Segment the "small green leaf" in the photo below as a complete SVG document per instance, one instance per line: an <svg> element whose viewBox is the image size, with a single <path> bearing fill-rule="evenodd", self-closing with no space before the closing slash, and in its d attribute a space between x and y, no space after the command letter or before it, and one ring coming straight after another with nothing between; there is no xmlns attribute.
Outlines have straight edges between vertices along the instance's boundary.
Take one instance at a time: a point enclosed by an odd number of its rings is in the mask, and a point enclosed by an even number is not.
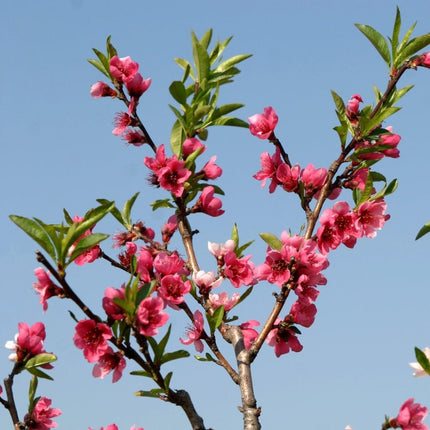
<svg viewBox="0 0 430 430"><path fill-rule="evenodd" d="M235 251L238 258L241 258L243 256L243 252L253 243L254 243L254 240L252 240L242 245Z"/></svg>
<svg viewBox="0 0 430 430"><path fill-rule="evenodd" d="M245 300L251 293L253 289L253 287L251 286L241 295L239 300L238 301L235 306L236 306Z"/></svg>
<svg viewBox="0 0 430 430"><path fill-rule="evenodd" d="M249 124L246 122L238 118L224 116L210 122L209 126L210 125L214 125L213 126L217 125L224 126L232 126L245 128L249 128Z"/></svg>
<svg viewBox="0 0 430 430"><path fill-rule="evenodd" d="M29 388L29 402L30 408L28 409L32 410L34 407L34 401L37 388L38 384L38 380L37 376L33 376L30 383Z"/></svg>
<svg viewBox="0 0 430 430"><path fill-rule="evenodd" d="M375 29L367 25L359 24L354 24L368 39L373 45L389 67L391 63L391 58L390 53L386 39Z"/></svg>
<svg viewBox="0 0 430 430"><path fill-rule="evenodd" d="M196 68L197 75L197 79L203 89L205 89L203 85L203 81L208 78L209 73L210 69L210 63L208 54L205 48L198 40L193 30L191 34L192 36L192 42L194 63Z"/></svg>
<svg viewBox="0 0 430 430"><path fill-rule="evenodd" d="M77 244L67 262L68 265L78 257L83 254L90 249L97 245L102 241L108 238L109 236L108 234L98 233L94 233L79 240Z"/></svg>
<svg viewBox="0 0 430 430"><path fill-rule="evenodd" d="M136 192L131 198L125 202L123 209L124 216L127 223L130 224L131 224L131 217L130 219L131 210L139 194L139 192Z"/></svg>
<svg viewBox="0 0 430 430"><path fill-rule="evenodd" d="M206 353L205 358L197 355L193 356L199 361L207 361L216 362L216 360L208 353Z"/></svg>
<svg viewBox="0 0 430 430"><path fill-rule="evenodd" d="M164 199L160 200L157 200L150 204L150 207L151 205L153 211L154 211L160 208L174 208L174 206L170 203L170 199Z"/></svg>
<svg viewBox="0 0 430 430"><path fill-rule="evenodd" d="M53 378L49 375L44 372L37 367L32 367L27 369L27 371L31 374L39 378L50 380L53 380Z"/></svg>
<svg viewBox="0 0 430 430"><path fill-rule="evenodd" d="M186 99L187 99L185 87L182 81L174 81L169 87L169 89L170 93L175 100L182 105L186 105Z"/></svg>
<svg viewBox="0 0 430 430"><path fill-rule="evenodd" d="M182 124L179 120L176 120L172 128L170 138L170 146L173 153L178 156L178 159L180 157L182 146L183 141L186 139L186 134Z"/></svg>
<svg viewBox="0 0 430 430"><path fill-rule="evenodd" d="M195 77L193 69L191 65L187 60L180 58L174 58L174 60L180 67L184 69L184 76L182 81L185 82L188 76L189 75L195 82Z"/></svg>
<svg viewBox="0 0 430 430"><path fill-rule="evenodd" d="M280 251L282 248L283 244L281 240L277 237L274 235L270 233L260 233L260 236L272 249Z"/></svg>
<svg viewBox="0 0 430 430"><path fill-rule="evenodd" d="M416 54L421 50L428 46L430 43L430 33L421 36L419 36L411 40L405 47L402 51L401 56L403 60L407 59L412 56Z"/></svg>
<svg viewBox="0 0 430 430"><path fill-rule="evenodd" d="M109 74L106 70L104 66L100 61L93 59L87 59L87 61L100 71L103 74L110 79L110 75Z"/></svg>
<svg viewBox="0 0 430 430"><path fill-rule="evenodd" d="M23 217L15 215L10 215L10 219L19 227L25 232L34 240L48 253L51 258L55 260L56 252L51 240L52 240L44 228L39 224L33 220Z"/></svg>
<svg viewBox="0 0 430 430"><path fill-rule="evenodd" d="M149 391L146 391L142 390L134 393L135 396L148 397L155 398L159 398L161 394L165 394L165 390L161 389L153 389Z"/></svg>
<svg viewBox="0 0 430 430"><path fill-rule="evenodd" d="M175 359L185 358L190 356L190 354L188 351L182 350L176 350L178 351L171 352L164 354L162 358L161 359L160 364L164 364L170 361L177 360Z"/></svg>
<svg viewBox="0 0 430 430"><path fill-rule="evenodd" d="M344 117L345 115L345 104L343 100L335 91L331 90L332 97L334 101L336 108L337 111L341 117Z"/></svg>
<svg viewBox="0 0 430 430"><path fill-rule="evenodd" d="M131 375L147 377L151 379L153 378L153 375L150 373L145 371L139 370L137 371L131 371L130 373Z"/></svg>
<svg viewBox="0 0 430 430"><path fill-rule="evenodd" d="M420 238L426 234L430 232L430 222L428 222L421 228L417 235L415 239L416 240Z"/></svg>
<svg viewBox="0 0 430 430"><path fill-rule="evenodd" d="M224 310L224 306L222 305L216 309L212 315L206 313L206 317L209 324L211 333L214 333L217 328L219 327L223 320L225 312Z"/></svg>
<svg viewBox="0 0 430 430"><path fill-rule="evenodd" d="M236 223L234 223L231 235L231 239L236 243L235 248L237 248L239 244L239 237L238 228Z"/></svg>
<svg viewBox="0 0 430 430"><path fill-rule="evenodd" d="M398 42L399 44L399 34L401 26L401 16L400 11L398 5L396 8L396 14L391 41L392 47L392 53L393 63L397 62L396 61Z"/></svg>
<svg viewBox="0 0 430 430"><path fill-rule="evenodd" d="M430 375L430 362L425 353L419 349L420 348L415 347L415 355L416 357L418 362L426 373Z"/></svg>
<svg viewBox="0 0 430 430"><path fill-rule="evenodd" d="M168 391L169 389L171 378L173 374L173 372L169 372L164 378L164 382L165 390Z"/></svg>
<svg viewBox="0 0 430 430"><path fill-rule="evenodd" d="M243 61L252 56L251 54L241 54L243 55L239 55L232 57L218 65L215 70L215 72L220 73L221 73L228 70L229 69L233 66Z"/></svg>
<svg viewBox="0 0 430 430"><path fill-rule="evenodd" d="M57 358L54 354L46 353L41 353L31 358L25 363L25 367L27 370L31 368L41 366L52 362L57 360Z"/></svg>

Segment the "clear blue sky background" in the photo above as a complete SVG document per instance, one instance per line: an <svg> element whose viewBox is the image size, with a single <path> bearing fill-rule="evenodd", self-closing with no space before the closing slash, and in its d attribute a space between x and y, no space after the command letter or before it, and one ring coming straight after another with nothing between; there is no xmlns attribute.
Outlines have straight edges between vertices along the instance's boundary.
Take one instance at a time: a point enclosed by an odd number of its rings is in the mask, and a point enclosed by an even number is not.
<svg viewBox="0 0 430 430"><path fill-rule="evenodd" d="M117 101L92 99L89 94L90 85L103 77L85 60L92 57L91 47L102 49L109 33L121 56L129 55L140 63L142 75L154 79L140 106L141 116L156 143L167 143L174 118L167 104L172 102L167 87L182 74L173 57L191 58L190 29L200 36L210 27L219 39L235 36L226 55L252 53L254 57L242 64L243 73L222 94L222 102L242 102L246 105L239 114L244 119L272 104L280 118L277 135L283 141L294 163L327 166L338 152L338 139L331 128L337 124L329 89L335 89L345 100L359 92L367 104L373 101L372 84L383 89L388 77L382 60L353 24L365 22L389 36L397 2L388 0L338 1L227 1L205 2L65 0L58 2L9 1L1 3L0 32L2 50L0 128L1 151L0 262L2 301L0 340L2 344L16 334L18 321L43 321L47 327L46 349L59 355L53 373L56 382L40 382L39 394L50 397L63 414L57 421L61 430L84 430L116 423L123 430L135 424L149 430L190 428L181 410L157 400L133 397L135 390L152 388L148 380L126 375L116 384L91 377L92 368L73 345L74 324L66 310L79 311L70 303L53 299L44 315L33 290L36 245L7 219L10 213L60 222L63 208L80 215L95 205L95 198L115 199L120 205L137 191L142 190L134 216L157 230L169 215L168 211L151 212L147 204L164 196L160 190L148 189L142 160L150 151L146 148L127 148L120 139L111 134L113 114L123 108ZM408 72L402 84L416 83L416 88L399 103L405 108L388 121L402 137L400 160L385 159L378 168L389 178L399 178L399 190L388 198L390 220L375 240L361 239L354 250L338 249L330 255L331 266L326 272L329 284L321 288L316 324L302 333L303 352L275 358L272 348L265 348L254 365L256 397L262 408L261 421L264 429L343 429L348 423L356 430L379 428L385 414L392 416L409 396L430 407L430 379L413 379L407 362L414 361L413 347L429 345L429 236L414 242L418 229L430 218L428 161L430 157L428 137L430 69ZM195 217L193 225L201 231L196 244L204 270L214 270L213 261L205 250L207 241L224 242L236 221L243 241L258 239L249 250L257 264L264 260L264 244L257 238L260 231L280 232L289 228L296 233L304 220L295 198L280 192L270 197L251 176L260 169L259 154L272 148L243 130L210 130L208 154L216 154L225 173L219 182L226 192L223 218ZM207 426L218 430L241 429L240 395L221 368L189 358L178 363L171 386L189 390ZM100 261L82 268L72 267L68 276L70 283L89 305L100 311L102 293L107 286L119 287L125 279ZM430 2L421 0L399 1L405 30L418 19L416 35L430 32ZM273 287L262 284L255 288L255 295L237 309L242 320L263 319L271 307ZM27 375L17 377L16 392L21 414L27 405ZM183 335L186 320L175 315L174 340ZM3 378L11 369L6 348L2 354L0 373ZM111 233L119 227L109 218L98 226L98 231ZM0 410L0 428L12 428L6 410ZM107 242L104 250L115 255ZM232 356L228 344L225 355Z"/></svg>

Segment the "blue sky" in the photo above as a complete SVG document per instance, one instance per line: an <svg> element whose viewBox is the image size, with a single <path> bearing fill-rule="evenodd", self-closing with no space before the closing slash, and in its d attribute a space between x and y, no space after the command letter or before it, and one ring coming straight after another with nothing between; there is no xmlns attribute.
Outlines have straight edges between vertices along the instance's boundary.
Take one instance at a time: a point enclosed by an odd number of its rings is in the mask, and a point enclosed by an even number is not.
<svg viewBox="0 0 430 430"><path fill-rule="evenodd" d="M73 345L74 324L66 310L77 310L66 301L52 300L44 315L33 290L36 245L8 220L8 214L34 216L51 223L61 221L62 209L81 215L96 204L96 197L116 200L119 206L137 191L141 191L134 216L157 230L170 214L166 211L152 212L147 204L163 196L160 190L148 189L142 159L150 153L147 148L126 147L121 140L111 134L113 115L123 108L117 101L91 99L88 88L102 77L86 60L93 57L91 48L103 49L108 34L122 57L129 55L140 64L140 72L154 81L140 103L140 115L156 143L167 143L174 117L167 105L172 102L167 87L182 75L173 57L191 58L190 30L200 36L210 27L221 40L234 35L226 55L250 53L254 56L241 65L242 74L222 93L222 102L242 102L246 106L237 114L244 119L272 105L280 117L277 133L294 163L327 166L338 153L338 140L332 128L336 123L330 88L346 99L359 92L367 104L373 102L372 84L383 89L388 77L382 60L353 24L366 23L389 36L397 3L402 13L404 31L417 20L416 36L430 31L430 3L421 0L344 2L283 1L149 2L131 0L127 2L70 0L59 2L3 2L0 30L4 66L0 70L2 86L0 101L1 128L0 215L0 268L2 275L2 306L0 337L2 343L13 338L19 321L43 321L47 327L46 349L59 355L53 372L55 383L41 382L39 394L52 398L54 406L64 410L58 421L59 429L82 430L115 423L123 430L135 423L147 430L189 428L182 411L159 401L133 397L134 391L151 388L148 381L126 375L117 384L92 378L91 367ZM262 409L262 428L342 430L348 423L356 430L380 427L385 414L393 416L409 396L430 407L430 380L412 378L408 362L414 361L413 347L430 345L428 316L430 296L428 273L430 236L414 242L417 231L430 217L428 160L430 156L428 137L430 69L409 72L402 83L417 85L399 104L405 108L387 121L401 137L399 160L383 160L378 167L388 178L399 178L399 190L387 199L391 218L375 240L362 239L352 251L345 248L331 252L327 286L321 287L316 324L302 333L303 352L275 358L272 348L265 348L254 365L256 398ZM295 198L279 192L270 197L251 176L260 169L259 154L272 148L246 131L226 129L210 130L208 151L216 156L225 173L218 182L227 194L223 199L226 215L216 219L197 215L193 221L200 232L196 242L203 269L214 270L213 262L206 250L207 241L225 242L235 221L243 241L257 239L250 251L256 264L263 261L265 247L258 238L258 232L298 231L304 220ZM179 361L172 386L189 390L207 426L217 429L241 428L240 394L219 368L190 359ZM120 286L124 278L101 262L83 268L73 267L68 274L69 282L90 305L100 311L101 297L106 286ZM264 318L270 308L274 287L262 284L250 299L238 308L242 321ZM27 400L27 375L17 378L16 395L22 412ZM116 232L119 227L109 218L97 227L102 233ZM0 366L2 378L11 370L6 348ZM186 321L176 316L175 337L183 336ZM11 427L5 410L0 411L0 428ZM107 242L106 251L115 254Z"/></svg>

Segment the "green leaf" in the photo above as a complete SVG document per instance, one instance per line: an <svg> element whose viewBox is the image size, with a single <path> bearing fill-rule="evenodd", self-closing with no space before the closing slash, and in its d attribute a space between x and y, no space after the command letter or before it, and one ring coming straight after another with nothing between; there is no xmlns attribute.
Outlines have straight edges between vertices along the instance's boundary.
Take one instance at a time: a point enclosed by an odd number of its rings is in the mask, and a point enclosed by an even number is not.
<svg viewBox="0 0 430 430"><path fill-rule="evenodd" d="M87 59L87 61L100 71L103 74L110 79L110 75L109 74L106 70L104 66L100 61L93 59Z"/></svg>
<svg viewBox="0 0 430 430"><path fill-rule="evenodd" d="M213 121L211 121L210 125L231 126L246 128L249 128L249 124L246 122L238 118L223 116L223 117L216 119Z"/></svg>
<svg viewBox="0 0 430 430"><path fill-rule="evenodd" d="M130 226L131 223L131 217L130 219L131 210L139 194L139 192L136 192L131 198L125 202L123 209L124 216L126 221Z"/></svg>
<svg viewBox="0 0 430 430"><path fill-rule="evenodd" d="M233 66L243 61L252 56L251 54L241 54L243 55L239 55L232 57L218 65L216 69L215 68L215 72L220 73L224 72L228 70Z"/></svg>
<svg viewBox="0 0 430 430"><path fill-rule="evenodd" d="M29 408L30 410L34 409L35 404L34 399L35 401L35 396L38 384L38 378L35 376L33 376L30 383L29 388Z"/></svg>
<svg viewBox="0 0 430 430"><path fill-rule="evenodd" d="M182 148L182 144L185 139L186 139L186 135L185 130L182 124L183 123L178 120L176 120L172 128L170 138L170 145L172 152L178 156L178 158L180 157Z"/></svg>
<svg viewBox="0 0 430 430"><path fill-rule="evenodd" d="M216 362L216 360L208 353L206 353L205 358L197 355L193 356L199 361L207 361Z"/></svg>
<svg viewBox="0 0 430 430"><path fill-rule="evenodd" d="M39 378L50 380L53 380L53 378L49 375L44 372L37 367L32 367L27 369L27 371L31 374Z"/></svg>
<svg viewBox="0 0 430 430"><path fill-rule="evenodd" d="M205 50L208 50L208 48L212 38L212 33L213 33L212 29L209 29L202 37L200 40L200 43Z"/></svg>
<svg viewBox="0 0 430 430"><path fill-rule="evenodd" d="M112 58L110 57L116 56L118 55L117 51L110 41L111 40L111 36L110 34L107 38L106 43L106 49L108 56L109 61Z"/></svg>
<svg viewBox="0 0 430 430"><path fill-rule="evenodd" d="M182 81L174 81L169 87L169 91L172 96L176 101L182 105L186 105L186 101L187 97L185 87Z"/></svg>
<svg viewBox="0 0 430 430"><path fill-rule="evenodd" d="M160 364L164 364L170 361L172 361L178 359L185 358L190 356L190 354L188 351L182 350L178 350L176 351L167 353L163 355L161 359Z"/></svg>
<svg viewBox="0 0 430 430"><path fill-rule="evenodd" d="M407 58L402 55L404 47L409 43L409 40L412 33L417 23L416 21L408 30L402 40L397 50L398 54L396 61L396 63L394 63L394 67L399 67L403 61Z"/></svg>
<svg viewBox="0 0 430 430"><path fill-rule="evenodd" d="M212 315L206 313L206 317L210 327L211 333L214 333L217 328L219 327L223 320L225 312L224 310L224 306L222 305L216 309Z"/></svg>
<svg viewBox="0 0 430 430"><path fill-rule="evenodd" d="M180 58L174 58L174 60L180 67L184 69L184 75L183 82L185 82L188 76L189 74L194 81L195 81L195 77L193 69L191 65L187 60Z"/></svg>
<svg viewBox="0 0 430 430"><path fill-rule="evenodd" d="M118 222L126 228L128 228L127 223L123 216L116 206L113 209L112 207L111 213L115 219L117 219ZM97 199L96 201L102 205L110 203L110 201L106 199Z"/></svg>
<svg viewBox="0 0 430 430"><path fill-rule="evenodd" d="M150 373L145 371L139 370L137 371L131 371L130 373L131 375L147 377L151 379L153 379L153 375Z"/></svg>
<svg viewBox="0 0 430 430"><path fill-rule="evenodd" d="M83 254L90 249L97 245L102 241L108 238L109 236L108 234L98 233L94 233L87 236L78 241L76 246L68 260L67 264L69 264L73 261L79 256Z"/></svg>
<svg viewBox="0 0 430 430"><path fill-rule="evenodd" d="M161 394L165 394L165 390L161 389L153 389L149 391L146 391L142 390L134 393L135 396L148 397L155 398L159 398Z"/></svg>
<svg viewBox="0 0 430 430"><path fill-rule="evenodd" d="M239 244L239 237L238 228L236 223L234 223L231 235L231 239L236 243L235 248L237 248Z"/></svg>
<svg viewBox="0 0 430 430"><path fill-rule="evenodd" d="M164 378L164 384L166 392L169 390L169 389L171 378L173 374L173 372L169 372Z"/></svg>
<svg viewBox="0 0 430 430"><path fill-rule="evenodd" d="M25 232L34 240L48 253L51 258L55 260L56 251L53 245L52 240L45 229L38 223L33 220L23 217L15 215L10 215L10 219L19 227Z"/></svg>
<svg viewBox="0 0 430 430"><path fill-rule="evenodd" d="M212 121L240 108L244 106L243 104L237 103L231 103L233 104L229 104L223 105L215 109L214 110L209 116L208 121Z"/></svg>
<svg viewBox="0 0 430 430"><path fill-rule="evenodd" d="M421 228L417 235L415 239L416 240L420 238L426 234L430 232L430 222L428 222Z"/></svg>
<svg viewBox="0 0 430 430"><path fill-rule="evenodd" d="M52 362L57 360L57 358L54 354L46 353L40 353L42 354L38 354L35 356L30 358L25 364L25 369L29 369L35 367L41 366Z"/></svg>
<svg viewBox="0 0 430 430"><path fill-rule="evenodd" d="M241 258L243 256L243 252L253 243L254 243L254 240L252 240L242 245L235 251L238 258Z"/></svg>
<svg viewBox="0 0 430 430"><path fill-rule="evenodd" d="M430 362L429 360L423 351L422 352L419 348L415 347L415 355L417 359L418 362L426 373L430 375Z"/></svg>
<svg viewBox="0 0 430 430"><path fill-rule="evenodd" d="M174 208L173 204L170 203L170 199L168 197L167 199L157 200L150 204L150 207L151 205L153 211L154 211L160 208Z"/></svg>
<svg viewBox="0 0 430 430"><path fill-rule="evenodd" d="M208 79L210 68L210 63L208 54L205 48L198 40L194 32L191 32L192 38L193 56L197 74L197 79L202 89L205 89L203 84L204 80Z"/></svg>
<svg viewBox="0 0 430 430"><path fill-rule="evenodd" d="M337 111L341 117L346 117L345 108L345 104L343 100L335 91L331 90L332 97L334 101L336 108Z"/></svg>
<svg viewBox="0 0 430 430"><path fill-rule="evenodd" d="M283 244L281 240L277 237L274 235L270 233L260 233L260 236L272 249L280 251L282 248Z"/></svg>
<svg viewBox="0 0 430 430"><path fill-rule="evenodd" d="M399 44L399 34L401 26L401 16L400 11L398 5L396 8L396 16L391 40L392 48L392 53L393 63L397 62L396 61L398 42Z"/></svg>
<svg viewBox="0 0 430 430"><path fill-rule="evenodd" d="M354 24L368 39L373 45L389 67L391 63L391 58L390 53L386 39L376 30L370 26L361 24Z"/></svg>
<svg viewBox="0 0 430 430"><path fill-rule="evenodd" d="M385 197L387 195L391 194L396 190L398 186L398 182L397 179L394 179L385 187L373 196L372 197L372 198L368 200L371 201L376 200L376 199Z"/></svg>

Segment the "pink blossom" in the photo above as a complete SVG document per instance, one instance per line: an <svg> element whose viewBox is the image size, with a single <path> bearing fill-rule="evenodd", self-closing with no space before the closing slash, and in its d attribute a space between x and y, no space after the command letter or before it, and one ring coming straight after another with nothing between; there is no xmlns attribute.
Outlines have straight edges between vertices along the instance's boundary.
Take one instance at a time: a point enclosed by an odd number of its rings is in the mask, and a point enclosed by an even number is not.
<svg viewBox="0 0 430 430"><path fill-rule="evenodd" d="M161 311L165 308L164 300L159 297L149 297L144 299L143 299L139 305L136 316L136 327L139 333L145 336L155 336L158 332L158 328L163 326L169 318L168 314Z"/></svg>
<svg viewBox="0 0 430 430"><path fill-rule="evenodd" d="M129 56L121 58L116 57L118 56L113 56L110 60L110 65L109 70L113 77L120 82L126 82L133 78L138 71L139 66L137 62L133 62Z"/></svg>
<svg viewBox="0 0 430 430"><path fill-rule="evenodd" d="M279 326L270 331L266 339L266 343L271 346L275 347L275 353L276 357L287 353L291 350L295 352L300 352L303 348L298 339L295 333L290 329L281 325L282 321L279 317L275 321L275 325Z"/></svg>
<svg viewBox="0 0 430 430"><path fill-rule="evenodd" d="M321 226L317 231L318 243L319 248L322 253L326 254L330 248L334 249L342 243L351 248L355 245L357 238L361 237L362 234L358 224L358 217L356 213L351 211L347 202L339 201L334 204L333 209L326 209L321 216L320 220Z"/></svg>
<svg viewBox="0 0 430 430"><path fill-rule="evenodd" d="M44 341L46 336L45 327L42 322L37 322L30 327L27 323L21 321L18 325L18 333L15 337L15 341L8 341L6 344L6 348L16 351L8 357L11 361L18 362L26 361L32 357L45 352L44 348Z"/></svg>
<svg viewBox="0 0 430 430"><path fill-rule="evenodd" d="M221 306L225 306L224 307L225 312L227 312L233 308L237 303L239 301L240 297L239 293L235 293L230 297L228 297L228 293L224 291L219 294L209 293L209 299L214 309L216 309Z"/></svg>
<svg viewBox="0 0 430 430"><path fill-rule="evenodd" d="M370 168L361 168L356 170L349 180L344 183L343 185L345 188L356 189L356 188L362 191L364 191L367 179L369 172Z"/></svg>
<svg viewBox="0 0 430 430"><path fill-rule="evenodd" d="M182 150L184 160L185 159L192 153L201 148L203 148L202 149L200 153L201 155L206 149L206 145L200 142L200 140L196 138L187 138L183 143Z"/></svg>
<svg viewBox="0 0 430 430"><path fill-rule="evenodd" d="M427 67L425 68L430 68L430 52L426 52L421 54L414 59L412 63L415 67L418 66Z"/></svg>
<svg viewBox="0 0 430 430"><path fill-rule="evenodd" d="M126 362L123 356L120 352L115 352L109 347L107 351L101 356L96 364L93 369L92 373L94 377L103 379L106 376L113 370L113 375L112 382L114 383L118 381L121 377L124 369L126 365Z"/></svg>
<svg viewBox="0 0 430 430"><path fill-rule="evenodd" d="M261 139L270 139L273 133L278 121L278 117L275 111L272 107L265 107L263 114L256 114L248 118L250 124L249 126L251 134Z"/></svg>
<svg viewBox="0 0 430 430"><path fill-rule="evenodd" d="M162 278L158 290L158 294L170 305L177 305L185 301L185 295L191 291L191 284L189 280L183 281L180 275L176 274L172 275L167 275Z"/></svg>
<svg viewBox="0 0 430 430"><path fill-rule="evenodd" d="M215 190L213 186L206 186L203 190L199 198L193 207L191 212L201 212L205 213L210 216L216 217L222 215L225 211L221 209L222 205L222 201L218 198L214 197Z"/></svg>
<svg viewBox="0 0 430 430"><path fill-rule="evenodd" d="M154 259L153 264L155 270L159 273L163 275L169 275L178 273L184 270L184 261L179 256L176 251L170 254L164 252L160 252Z"/></svg>
<svg viewBox="0 0 430 430"><path fill-rule="evenodd" d="M82 320L77 323L75 334L73 338L75 346L80 349L83 349L83 353L88 362L95 362L99 360L101 356L105 354L109 347L107 340L112 339L112 331L110 327L103 323L99 323L90 319L88 320Z"/></svg>
<svg viewBox="0 0 430 430"><path fill-rule="evenodd" d="M145 157L144 162L145 165L151 170L157 174L159 170L160 170L167 165L167 158L165 154L165 149L164 145L160 145L157 149L156 151L155 158L147 157Z"/></svg>
<svg viewBox="0 0 430 430"><path fill-rule="evenodd" d="M327 177L327 170L324 168L320 168L316 169L312 163L302 170L300 178L301 182L305 185L305 192L308 197L312 196L321 189L325 182Z"/></svg>
<svg viewBox="0 0 430 430"><path fill-rule="evenodd" d="M271 157L268 152L266 152L261 154L260 159L262 169L253 176L256 179L262 181L261 187L263 188L265 185L267 180L271 178L271 182L269 188L269 192L273 193L278 185L281 185L276 175L278 167L283 164L280 157L280 151L277 147L275 152Z"/></svg>
<svg viewBox="0 0 430 430"><path fill-rule="evenodd" d="M177 160L176 154L167 160L166 166L159 170L157 174L157 179L161 188L169 191L177 197L181 197L184 191L184 185L193 172L184 167L184 161Z"/></svg>
<svg viewBox="0 0 430 430"><path fill-rule="evenodd" d="M41 267L36 268L34 272L39 282L33 282L33 287L39 295L39 299L45 313L48 307L47 301L50 297L57 296L62 296L64 292L62 288L55 285L52 281L49 276L49 272L47 272Z"/></svg>
<svg viewBox="0 0 430 430"><path fill-rule="evenodd" d="M164 224L161 230L162 238L163 243L169 243L171 238L177 229L178 227L177 217L175 214L168 218L168 222Z"/></svg>
<svg viewBox="0 0 430 430"><path fill-rule="evenodd" d="M385 214L386 208L387 206L384 200L381 198L376 200L363 202L357 209L358 223L362 230L362 234L368 238L372 238L376 237L376 230L380 230L384 225L386 221L391 217Z"/></svg>
<svg viewBox="0 0 430 430"><path fill-rule="evenodd" d="M399 135L392 133L392 128L393 127L389 126L385 129L390 133L381 135L379 139L373 142L364 141L359 143L355 146L355 150L366 150L366 152L359 154L358 157L363 160L378 160L384 158L385 156L393 158L398 158L400 153L397 147L401 139ZM380 145L385 145L387 148L381 148Z"/></svg>
<svg viewBox="0 0 430 430"><path fill-rule="evenodd" d="M201 270L193 273L192 278L194 282L198 287L201 294L205 295L214 288L218 287L222 283L223 279L222 277L217 278L213 271L207 272Z"/></svg>
<svg viewBox="0 0 430 430"><path fill-rule="evenodd" d="M154 259L150 251L144 247L140 247L139 251L136 256L137 258L136 262L137 264L136 270L140 277L143 282L149 282L154 278L153 267L153 263Z"/></svg>
<svg viewBox="0 0 430 430"><path fill-rule="evenodd" d="M217 258L223 257L223 256L229 252L231 252L235 250L236 244L234 240L230 239L223 244L217 244L212 242L208 242L208 246L209 252Z"/></svg>
<svg viewBox="0 0 430 430"><path fill-rule="evenodd" d="M281 163L278 167L276 171L276 178L279 185L281 185L284 190L288 192L294 192L298 190L299 185L298 181L300 173L300 166L296 165L291 167L284 163Z"/></svg>
<svg viewBox="0 0 430 430"><path fill-rule="evenodd" d="M289 267L290 263L283 247L281 251L273 250L269 248L266 254L266 259L264 263L256 267L255 272L257 279L262 280L266 280L271 283L275 284L281 287L290 280L290 272Z"/></svg>
<svg viewBox="0 0 430 430"><path fill-rule="evenodd" d="M357 117L359 113L359 104L363 102L363 101L360 95L356 94L351 97L347 104L346 111L346 113L347 117L352 121L350 122L355 122L357 121Z"/></svg>
<svg viewBox="0 0 430 430"><path fill-rule="evenodd" d="M95 98L107 97L111 97L113 98L117 96L117 91L113 89L107 84L101 81L98 81L98 82L92 85L90 91L90 95Z"/></svg>
<svg viewBox="0 0 430 430"><path fill-rule="evenodd" d="M76 258L74 259L74 263L81 266L87 263L91 263L99 257L100 253L100 249L99 245L95 245ZM94 226L89 229L71 246L69 250L68 255L70 257L77 245L79 241L88 236L92 234ZM73 223L81 223L85 218L75 215L73 219Z"/></svg>
<svg viewBox="0 0 430 430"><path fill-rule="evenodd" d="M238 259L234 252L229 252L224 255L225 268L224 269L224 276L229 279L232 284L235 288L239 288L242 285L254 285L256 282L253 271L254 271L254 267L253 263L249 261L252 256L249 256Z"/></svg>
<svg viewBox="0 0 430 430"><path fill-rule="evenodd" d="M193 315L193 326L186 329L187 338L185 340L181 338L179 339L181 343L185 345L189 345L193 342L197 352L201 353L203 351L204 347L203 343L200 339L204 326L204 321L202 313L200 311L196 310Z"/></svg>
<svg viewBox="0 0 430 430"><path fill-rule="evenodd" d="M118 136L122 134L126 131L128 127L134 127L138 125L137 120L130 115L130 113L124 112L119 112L115 115L114 120L114 124L115 128L113 129L112 134Z"/></svg>
<svg viewBox="0 0 430 430"><path fill-rule="evenodd" d="M146 139L143 133L140 129L135 129L127 128L122 134L122 135L121 139L125 140L128 144L136 146L136 147L141 146L145 143L146 143Z"/></svg>
<svg viewBox="0 0 430 430"><path fill-rule="evenodd" d="M140 73L137 73L125 81L125 85L130 96L138 99L150 86L152 81L151 78L144 79Z"/></svg>
<svg viewBox="0 0 430 430"><path fill-rule="evenodd" d="M27 424L27 428L34 430L48 430L54 428L59 425L50 419L58 416L62 414L61 410L56 408L51 407L52 400L45 397L41 397L37 402L30 414L25 414L24 420Z"/></svg>
<svg viewBox="0 0 430 430"><path fill-rule="evenodd" d="M301 325L305 327L309 327L313 324L317 310L316 306L312 303L308 303L299 299L292 306L290 312L290 316L291 314L294 323Z"/></svg>
<svg viewBox="0 0 430 430"><path fill-rule="evenodd" d="M209 179L213 180L221 176L222 174L222 168L215 164L216 156L212 156L208 162L205 165L202 170L204 174L203 180L207 180Z"/></svg>
<svg viewBox="0 0 430 430"><path fill-rule="evenodd" d="M393 428L400 427L404 430L428 430L428 427L422 422L426 417L428 412L427 408L417 403L413 403L414 399L410 397L401 407L398 416L390 421L390 423Z"/></svg>
<svg viewBox="0 0 430 430"><path fill-rule="evenodd" d="M116 289L112 287L108 287L105 291L105 295L102 301L102 305L107 315L111 318L115 320L120 320L124 319L125 315L124 309L115 303L113 299L117 298L123 300L125 299L124 293L125 291L125 285L123 284L120 289Z"/></svg>
<svg viewBox="0 0 430 430"><path fill-rule="evenodd" d="M244 345L246 349L249 349L252 345L252 344L258 336L258 332L252 328L261 324L258 321L254 320L250 320L243 323L239 326L241 328L243 336Z"/></svg>

